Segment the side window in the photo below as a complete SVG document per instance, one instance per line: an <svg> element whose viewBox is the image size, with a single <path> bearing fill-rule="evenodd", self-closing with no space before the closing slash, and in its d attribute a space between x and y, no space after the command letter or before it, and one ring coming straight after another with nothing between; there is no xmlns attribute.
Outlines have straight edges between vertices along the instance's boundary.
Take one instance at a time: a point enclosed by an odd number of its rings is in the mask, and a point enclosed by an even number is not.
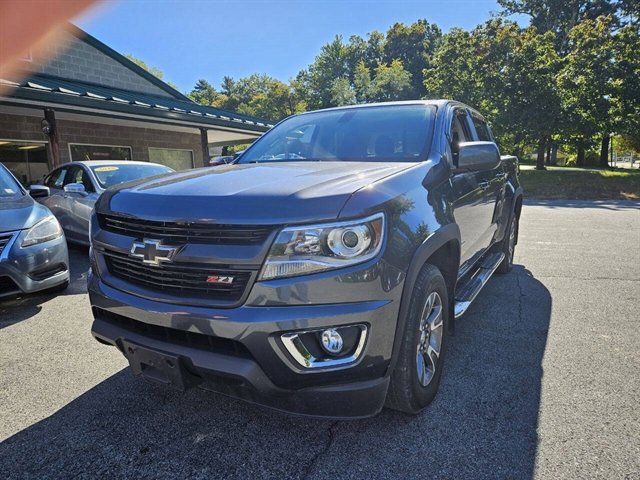
<svg viewBox="0 0 640 480"><path fill-rule="evenodd" d="M82 183L82 167L74 166L69 168L68 172L64 179L63 186L65 186L71 183Z"/></svg>
<svg viewBox="0 0 640 480"><path fill-rule="evenodd" d="M44 185L49 186L47 187L53 188L62 189L65 176L68 168L60 168L51 172L45 180Z"/></svg>
<svg viewBox="0 0 640 480"><path fill-rule="evenodd" d="M94 191L94 187L89 175L87 171L83 168L81 168L81 178L80 182L84 185L86 193L87 192L92 192Z"/></svg>
<svg viewBox="0 0 640 480"><path fill-rule="evenodd" d="M454 151L457 150L457 145L462 142L471 141L471 135L467 123L466 116L466 112L459 110L456 112L452 123L451 130L452 147Z"/></svg>
<svg viewBox="0 0 640 480"><path fill-rule="evenodd" d="M493 141L490 134L489 129L485 121L476 115L472 115L472 120L476 131L478 136L478 141Z"/></svg>

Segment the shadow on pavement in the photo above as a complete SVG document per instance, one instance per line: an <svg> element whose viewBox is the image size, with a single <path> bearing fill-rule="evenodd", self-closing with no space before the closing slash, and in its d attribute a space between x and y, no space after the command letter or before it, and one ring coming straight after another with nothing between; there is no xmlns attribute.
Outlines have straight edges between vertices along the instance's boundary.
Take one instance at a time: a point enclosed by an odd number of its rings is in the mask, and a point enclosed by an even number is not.
<svg viewBox="0 0 640 480"><path fill-rule="evenodd" d="M70 285L63 291L47 293L38 293L20 296L0 301L0 329L30 318L39 313L42 309L42 304L57 296L72 295L86 293L87 285L87 276L89 267L88 248L83 246L69 244L70 278Z"/></svg>
<svg viewBox="0 0 640 480"><path fill-rule="evenodd" d="M83 477L176 478L194 477L237 478L397 478L533 478L543 358L549 326L552 300L546 287L521 266L516 266L511 274L494 277L458 325L455 337L450 339L443 380L436 401L415 418L387 410L372 419L338 422L304 419L274 413L198 389L179 394L134 378L128 369L116 373L47 418L15 434L0 445L0 467L4 478L31 477Z"/></svg>

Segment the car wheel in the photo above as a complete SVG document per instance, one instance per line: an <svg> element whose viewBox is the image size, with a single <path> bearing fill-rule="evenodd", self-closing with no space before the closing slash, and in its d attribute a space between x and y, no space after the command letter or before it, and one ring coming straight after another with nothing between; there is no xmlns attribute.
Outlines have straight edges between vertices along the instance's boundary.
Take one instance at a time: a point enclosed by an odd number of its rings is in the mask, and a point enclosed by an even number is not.
<svg viewBox="0 0 640 480"><path fill-rule="evenodd" d="M449 313L446 283L440 271L433 265L427 264L422 268L414 286L406 319L404 335L400 348L398 360L392 375L386 402L386 407L412 414L417 414L434 399L437 392L442 372L446 341L446 331Z"/></svg>
<svg viewBox="0 0 640 480"><path fill-rule="evenodd" d="M512 269L517 235L518 221L515 212L512 212L508 230L501 244L500 252L504 253L505 257L495 272L502 274L509 273Z"/></svg>

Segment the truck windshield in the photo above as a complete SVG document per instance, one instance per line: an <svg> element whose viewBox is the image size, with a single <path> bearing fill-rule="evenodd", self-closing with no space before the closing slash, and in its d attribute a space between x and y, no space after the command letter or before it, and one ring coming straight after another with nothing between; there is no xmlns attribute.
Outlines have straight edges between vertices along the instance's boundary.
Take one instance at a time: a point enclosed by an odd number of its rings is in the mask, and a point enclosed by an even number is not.
<svg viewBox="0 0 640 480"><path fill-rule="evenodd" d="M435 115L435 106L410 104L340 109L310 113L292 117L279 124L252 145L240 158L239 163L291 161L378 161L382 162L397 161L411 162L424 160L427 156L428 144L431 137Z"/></svg>
<svg viewBox="0 0 640 480"><path fill-rule="evenodd" d="M0 164L0 199L5 198L11 198L24 195L23 190L14 178L2 164Z"/></svg>

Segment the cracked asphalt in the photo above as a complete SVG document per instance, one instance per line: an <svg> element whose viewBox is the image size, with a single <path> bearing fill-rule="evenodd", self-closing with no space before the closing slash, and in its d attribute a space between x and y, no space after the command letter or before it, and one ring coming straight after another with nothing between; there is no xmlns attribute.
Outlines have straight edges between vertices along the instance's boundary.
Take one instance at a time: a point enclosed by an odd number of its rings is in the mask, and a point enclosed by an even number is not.
<svg viewBox="0 0 640 480"><path fill-rule="evenodd" d="M64 295L31 297L0 303L0 476L5 479L24 478L412 478L473 479L640 478L640 203L528 201L524 208L514 270L510 274L493 278L461 321L449 345L441 389L433 404L415 418L386 410L373 419L343 422L321 421L286 416L203 391L192 390L182 394L134 378L117 350L99 344L90 337L90 309L85 291L87 249L71 249L73 284Z"/></svg>

